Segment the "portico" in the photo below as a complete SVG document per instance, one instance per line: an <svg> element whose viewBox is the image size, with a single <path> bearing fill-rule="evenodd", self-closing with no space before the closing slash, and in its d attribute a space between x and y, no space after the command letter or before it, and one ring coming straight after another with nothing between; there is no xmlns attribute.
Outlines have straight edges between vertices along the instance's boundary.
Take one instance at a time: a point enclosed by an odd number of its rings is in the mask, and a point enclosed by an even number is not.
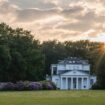
<svg viewBox="0 0 105 105"><path fill-rule="evenodd" d="M75 76L70 76L66 77L68 76L63 77L65 76L61 77L61 89L72 90L76 90L81 89L79 90L84 89L89 89L89 84L88 77L85 77L81 76L83 77L77 76L79 77Z"/></svg>

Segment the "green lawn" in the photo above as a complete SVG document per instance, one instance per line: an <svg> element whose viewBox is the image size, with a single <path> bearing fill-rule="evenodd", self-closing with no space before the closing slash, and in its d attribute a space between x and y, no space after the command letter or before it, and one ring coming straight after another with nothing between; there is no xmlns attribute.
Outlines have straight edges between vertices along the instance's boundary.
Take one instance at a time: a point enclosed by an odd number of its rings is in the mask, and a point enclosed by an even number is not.
<svg viewBox="0 0 105 105"><path fill-rule="evenodd" d="M0 105L105 105L105 91L94 91L90 90L92 91L34 91L28 92L30 91L20 92L0 92Z"/></svg>

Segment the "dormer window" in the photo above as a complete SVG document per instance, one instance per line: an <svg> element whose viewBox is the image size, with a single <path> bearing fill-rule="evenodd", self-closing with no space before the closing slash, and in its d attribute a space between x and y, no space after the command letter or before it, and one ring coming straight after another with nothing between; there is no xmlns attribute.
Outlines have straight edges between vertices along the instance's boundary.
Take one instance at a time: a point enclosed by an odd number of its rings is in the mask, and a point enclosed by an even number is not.
<svg viewBox="0 0 105 105"><path fill-rule="evenodd" d="M72 61L69 61L69 63L72 63Z"/></svg>
<svg viewBox="0 0 105 105"><path fill-rule="evenodd" d="M75 61L72 62L75 63Z"/></svg>
<svg viewBox="0 0 105 105"><path fill-rule="evenodd" d="M53 67L53 75L56 75L57 73L57 67Z"/></svg>

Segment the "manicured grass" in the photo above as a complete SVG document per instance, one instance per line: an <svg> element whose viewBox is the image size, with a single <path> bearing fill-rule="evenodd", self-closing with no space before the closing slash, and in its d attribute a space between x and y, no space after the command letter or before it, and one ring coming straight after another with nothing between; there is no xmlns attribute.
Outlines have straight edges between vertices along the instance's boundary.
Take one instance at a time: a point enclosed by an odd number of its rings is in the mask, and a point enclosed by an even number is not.
<svg viewBox="0 0 105 105"><path fill-rule="evenodd" d="M94 91L90 90L92 91L32 91L16 92L0 92L0 105L105 105L105 91Z"/></svg>

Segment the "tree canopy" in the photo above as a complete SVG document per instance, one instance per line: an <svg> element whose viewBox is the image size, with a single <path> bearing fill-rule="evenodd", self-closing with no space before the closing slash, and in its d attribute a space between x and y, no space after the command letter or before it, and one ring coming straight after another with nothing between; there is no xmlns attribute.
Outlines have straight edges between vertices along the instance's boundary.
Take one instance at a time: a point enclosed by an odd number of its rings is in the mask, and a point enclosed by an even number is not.
<svg viewBox="0 0 105 105"><path fill-rule="evenodd" d="M40 44L39 41L34 39L34 38L29 31L24 30L21 28L13 29L7 25L3 23L1 24L0 25L0 81L13 81L13 82L21 80L36 80L34 81L41 80L43 77L43 68L44 64L43 57L44 57L42 53L41 52Z"/></svg>

